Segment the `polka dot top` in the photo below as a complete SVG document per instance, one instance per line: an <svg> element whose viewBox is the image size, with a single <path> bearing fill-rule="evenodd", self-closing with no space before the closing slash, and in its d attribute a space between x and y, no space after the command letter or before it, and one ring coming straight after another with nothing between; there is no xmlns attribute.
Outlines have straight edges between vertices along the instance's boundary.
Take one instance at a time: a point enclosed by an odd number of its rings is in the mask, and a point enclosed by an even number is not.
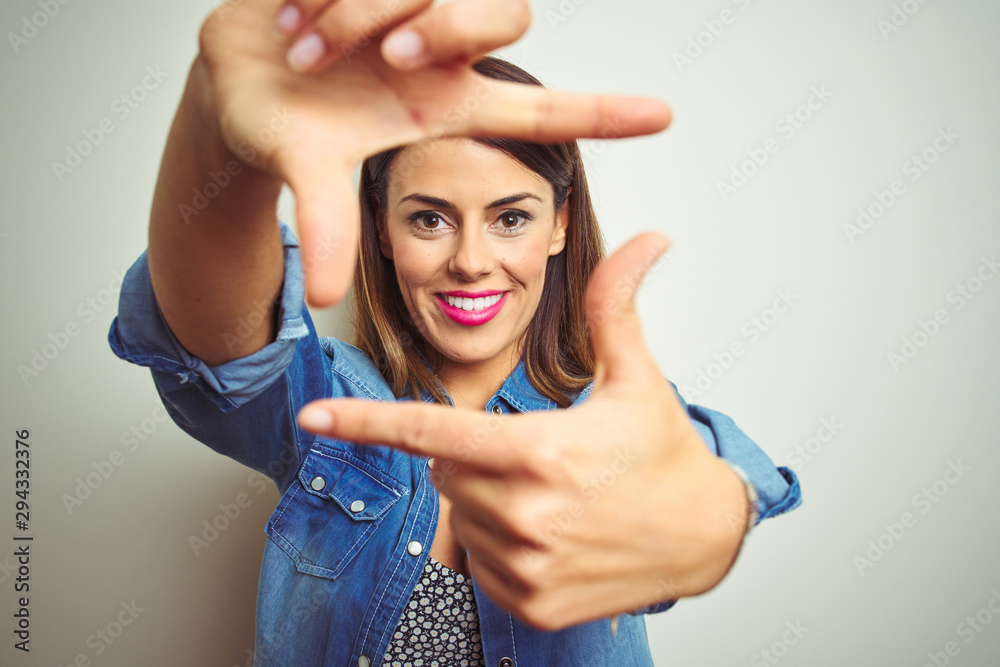
<svg viewBox="0 0 1000 667"><path fill-rule="evenodd" d="M484 667L484 663L477 607L471 582L461 574L428 557L420 580L417 584L402 614L382 663L388 667Z"/></svg>

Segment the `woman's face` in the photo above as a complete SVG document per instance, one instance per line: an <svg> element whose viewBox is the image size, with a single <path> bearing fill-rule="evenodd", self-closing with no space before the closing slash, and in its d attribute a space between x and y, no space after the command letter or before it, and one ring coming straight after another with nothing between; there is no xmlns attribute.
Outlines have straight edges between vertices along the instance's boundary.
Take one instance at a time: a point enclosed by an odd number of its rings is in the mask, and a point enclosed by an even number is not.
<svg viewBox="0 0 1000 667"><path fill-rule="evenodd" d="M568 206L555 213L552 186L544 179L505 153L463 137L427 140L404 148L394 159L387 188L387 211L380 235L382 253L394 262L397 279L406 306L424 339L448 361L460 364L476 364L497 359L516 360L520 351L520 341L537 308L543 289L547 259L564 248Z"/></svg>

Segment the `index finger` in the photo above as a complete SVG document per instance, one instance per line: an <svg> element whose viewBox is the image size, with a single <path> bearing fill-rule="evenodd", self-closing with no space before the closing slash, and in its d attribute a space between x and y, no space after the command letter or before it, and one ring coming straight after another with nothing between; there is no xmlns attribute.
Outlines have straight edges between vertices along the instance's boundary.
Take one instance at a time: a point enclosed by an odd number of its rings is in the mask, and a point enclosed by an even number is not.
<svg viewBox="0 0 1000 667"><path fill-rule="evenodd" d="M656 133L668 127L673 116L670 107L661 100L639 96L610 94L591 94L552 90L538 86L502 81L478 75L482 78L480 86L489 93L469 117L459 133L471 136L506 136L537 142L558 142L581 138L612 139Z"/></svg>
<svg viewBox="0 0 1000 667"><path fill-rule="evenodd" d="M518 465L521 449L530 437L523 424L524 417L502 415L440 405L411 402L382 402L365 399L344 398L313 401L303 408L298 415L298 423L302 428L321 435L363 444L386 445L415 455L460 461L469 466L496 472L509 471Z"/></svg>

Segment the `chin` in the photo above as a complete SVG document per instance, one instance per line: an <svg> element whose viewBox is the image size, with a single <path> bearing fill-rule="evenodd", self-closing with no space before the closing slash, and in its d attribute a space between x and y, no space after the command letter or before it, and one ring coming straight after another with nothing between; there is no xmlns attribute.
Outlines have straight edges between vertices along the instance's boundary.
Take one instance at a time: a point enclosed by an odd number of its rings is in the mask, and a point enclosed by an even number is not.
<svg viewBox="0 0 1000 667"><path fill-rule="evenodd" d="M472 341L475 333L471 332L460 334L450 341L432 341L432 346L444 357L454 363L467 364L475 364L492 360L508 349L509 345L502 342ZM462 337L466 340L456 340Z"/></svg>
<svg viewBox="0 0 1000 667"><path fill-rule="evenodd" d="M494 349L485 349L481 347L461 346L446 346L443 348L438 348L440 354L455 363L468 364L474 364L488 361L494 358L502 351L500 348Z"/></svg>

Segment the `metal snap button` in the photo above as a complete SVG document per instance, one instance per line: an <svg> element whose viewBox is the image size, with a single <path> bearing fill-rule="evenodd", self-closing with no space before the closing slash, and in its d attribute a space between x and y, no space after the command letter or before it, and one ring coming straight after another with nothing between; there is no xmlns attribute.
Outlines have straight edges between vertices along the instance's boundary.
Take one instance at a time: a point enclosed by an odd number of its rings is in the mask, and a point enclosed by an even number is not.
<svg viewBox="0 0 1000 667"><path fill-rule="evenodd" d="M366 505L364 501L359 499L352 502L350 506L350 510L354 513L360 512L364 510Z"/></svg>
<svg viewBox="0 0 1000 667"><path fill-rule="evenodd" d="M502 657L498 662L498 667L513 667L513 662L511 658L507 657Z"/></svg>
<svg viewBox="0 0 1000 667"><path fill-rule="evenodd" d="M366 655L361 655L358 659L358 667L370 667L371 663L370 659Z"/></svg>
<svg viewBox="0 0 1000 667"><path fill-rule="evenodd" d="M492 412L495 414L501 414L504 412L499 404L495 404L492 408Z"/></svg>
<svg viewBox="0 0 1000 667"><path fill-rule="evenodd" d="M422 550L422 546L420 542L415 540L411 541L407 544L407 550L410 555L417 556L421 554Z"/></svg>
<svg viewBox="0 0 1000 667"><path fill-rule="evenodd" d="M325 487L326 483L324 478L320 476L317 476L312 479L310 483L310 487L315 491L320 491Z"/></svg>

